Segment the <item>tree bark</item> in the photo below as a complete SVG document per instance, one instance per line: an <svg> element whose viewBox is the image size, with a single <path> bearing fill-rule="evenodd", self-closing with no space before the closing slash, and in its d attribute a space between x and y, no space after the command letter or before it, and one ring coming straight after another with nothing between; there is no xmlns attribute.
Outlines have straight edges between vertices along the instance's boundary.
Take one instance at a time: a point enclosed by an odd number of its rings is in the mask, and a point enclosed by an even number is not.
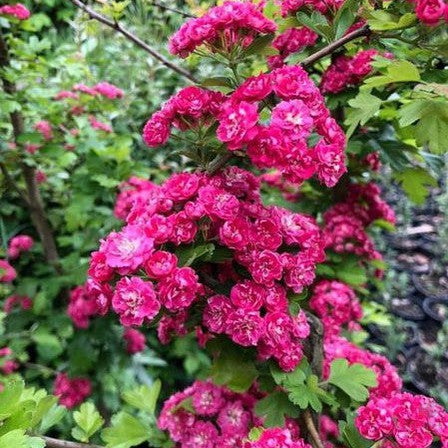
<svg viewBox="0 0 448 448"><path fill-rule="evenodd" d="M53 266L57 273L62 273L58 252L53 233L45 212L42 199L37 185L35 168L27 165L22 160L20 167L26 187L26 195L21 196L27 205L30 213L31 219L42 243L45 256L49 264ZM19 137L25 130L23 115L18 111L10 112L10 118L16 143ZM8 47L2 34L0 31L0 67L7 68L10 64ZM5 92L11 95L16 94L16 87L14 83L5 78L2 78L3 86Z"/></svg>
<svg viewBox="0 0 448 448"><path fill-rule="evenodd" d="M63 440L55 439L50 437L44 436L40 436L45 442L47 448L104 448L100 446L93 444L88 444Z"/></svg>

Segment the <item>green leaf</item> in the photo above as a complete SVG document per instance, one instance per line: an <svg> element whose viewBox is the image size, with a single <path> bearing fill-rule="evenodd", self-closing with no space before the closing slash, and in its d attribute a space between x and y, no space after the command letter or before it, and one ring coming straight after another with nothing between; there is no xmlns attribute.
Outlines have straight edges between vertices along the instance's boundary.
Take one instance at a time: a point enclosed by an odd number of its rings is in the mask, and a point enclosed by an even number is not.
<svg viewBox="0 0 448 448"><path fill-rule="evenodd" d="M137 388L130 391L125 392L122 396L125 401L132 406L147 412L154 414L158 398L160 393L161 387L161 382L158 378L152 386L142 385Z"/></svg>
<svg viewBox="0 0 448 448"><path fill-rule="evenodd" d="M367 399L369 395L367 387L374 387L377 385L377 381L375 373L361 364L356 363L349 366L347 360L343 359L336 359L331 363L330 370L329 383L334 385L343 391L355 401L361 402Z"/></svg>
<svg viewBox="0 0 448 448"><path fill-rule="evenodd" d="M335 276L340 280L352 286L359 286L364 284L368 281L365 269L359 262L356 257L349 257L339 264L335 265Z"/></svg>
<svg viewBox="0 0 448 448"><path fill-rule="evenodd" d="M53 405L53 407L43 416L40 427L40 433L44 434L52 427L61 421L64 416L67 412L67 410L65 407L57 405Z"/></svg>
<svg viewBox="0 0 448 448"><path fill-rule="evenodd" d="M407 28L415 24L417 20L416 19L416 15L413 13L407 13L399 17L381 9L368 11L367 18L369 28L375 31L397 30Z"/></svg>
<svg viewBox="0 0 448 448"><path fill-rule="evenodd" d="M28 437L25 433L25 430L19 429L8 432L0 437L0 448L28 448Z"/></svg>
<svg viewBox="0 0 448 448"><path fill-rule="evenodd" d="M251 386L258 375L258 372L253 361L250 358L245 351L230 342L221 340L215 340L208 346L215 352L215 356L211 370L211 377L216 384L225 385L233 391L241 393L247 391Z"/></svg>
<svg viewBox="0 0 448 448"><path fill-rule="evenodd" d="M105 441L108 448L128 448L139 445L150 439L150 429L139 420L133 416L125 412L121 412L112 417L112 426L103 430L101 434L102 439Z"/></svg>
<svg viewBox="0 0 448 448"><path fill-rule="evenodd" d="M328 40L330 40L332 36L332 27L329 23L327 19L324 15L317 11L313 11L310 16L304 12L298 12L296 16L299 23L311 29Z"/></svg>
<svg viewBox="0 0 448 448"><path fill-rule="evenodd" d="M96 408L94 404L90 402L86 402L81 405L78 411L73 412L73 417L75 421L78 426L72 430L72 434L74 438L82 442L88 442L92 435L96 433L104 424L104 420L99 413Z"/></svg>
<svg viewBox="0 0 448 448"><path fill-rule="evenodd" d="M216 246L212 243L208 243L202 245L194 246L180 247L176 249L176 255L178 258L180 266L190 266L197 260L202 258L206 258L212 255Z"/></svg>
<svg viewBox="0 0 448 448"><path fill-rule="evenodd" d="M336 40L343 36L350 26L354 23L356 16L357 11L359 8L359 0L346 0L342 6L338 10L334 18L334 39Z"/></svg>
<svg viewBox="0 0 448 448"><path fill-rule="evenodd" d="M347 112L347 116L345 121L345 125L349 125L347 132L348 139L354 132L358 125L365 125L379 110L382 103L381 99L367 92L359 92L356 97L348 101L348 104L352 107Z"/></svg>
<svg viewBox="0 0 448 448"><path fill-rule="evenodd" d="M21 397L24 389L24 382L21 380L8 380L4 386L4 390L0 394L0 420L3 420L13 414L17 408L20 402Z"/></svg>
<svg viewBox="0 0 448 448"><path fill-rule="evenodd" d="M275 391L257 402L255 406L255 413L259 416L264 418L264 425L267 427L283 427L285 423L285 417L297 418L299 415L299 411L290 401L285 393L280 391Z"/></svg>
<svg viewBox="0 0 448 448"><path fill-rule="evenodd" d="M274 34L266 34L268 35L263 35L256 38L244 51L244 56L259 55L263 54L266 49L270 46L275 36Z"/></svg>
<svg viewBox="0 0 448 448"><path fill-rule="evenodd" d="M397 173L394 176L396 180L400 182L403 189L409 198L416 204L422 204L429 193L428 187L433 186L437 186L437 180L428 172L424 169L419 167L413 167Z"/></svg>
<svg viewBox="0 0 448 448"><path fill-rule="evenodd" d="M44 331L40 331L42 332L37 332L32 335L32 339L37 345L37 350L39 355L46 361L54 359L62 353L63 349L60 340L56 336Z"/></svg>
<svg viewBox="0 0 448 448"><path fill-rule="evenodd" d="M223 76L219 76L217 77L213 77L204 79L201 83L202 86L207 87L232 87L232 84L231 79Z"/></svg>
<svg viewBox="0 0 448 448"><path fill-rule="evenodd" d="M402 82L417 82L421 80L418 68L413 64L406 60L394 60L387 66L386 73L383 75L373 76L366 79L362 88L367 88L369 89L393 83Z"/></svg>

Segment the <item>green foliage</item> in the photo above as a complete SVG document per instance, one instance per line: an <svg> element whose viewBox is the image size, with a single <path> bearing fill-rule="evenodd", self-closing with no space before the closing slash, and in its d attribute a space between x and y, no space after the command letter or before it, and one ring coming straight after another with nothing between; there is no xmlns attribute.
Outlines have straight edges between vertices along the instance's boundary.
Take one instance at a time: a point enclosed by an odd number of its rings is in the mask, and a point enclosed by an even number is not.
<svg viewBox="0 0 448 448"><path fill-rule="evenodd" d="M80 406L79 411L75 411L73 414L73 417L77 425L78 426L72 429L72 436L77 440L84 442L88 442L91 437L98 431L100 430L104 423L104 420L99 413L96 408L94 404L90 402L86 402Z"/></svg>
<svg viewBox="0 0 448 448"><path fill-rule="evenodd" d="M108 448L128 448L139 445L150 439L150 428L142 423L140 420L125 412L121 412L113 417L111 427L104 429L101 434L103 440L105 441Z"/></svg>
<svg viewBox="0 0 448 448"><path fill-rule="evenodd" d="M156 408L157 400L159 396L161 388L161 380L156 380L152 386L142 385L135 389L127 392L123 393L123 398L127 403L136 408L151 413L149 414L154 414Z"/></svg>
<svg viewBox="0 0 448 448"><path fill-rule="evenodd" d="M336 359L331 363L330 372L328 383L332 384L340 389L356 401L363 401L367 399L369 395L367 387L373 387L377 386L376 374L361 364L356 363L351 365L344 359Z"/></svg>

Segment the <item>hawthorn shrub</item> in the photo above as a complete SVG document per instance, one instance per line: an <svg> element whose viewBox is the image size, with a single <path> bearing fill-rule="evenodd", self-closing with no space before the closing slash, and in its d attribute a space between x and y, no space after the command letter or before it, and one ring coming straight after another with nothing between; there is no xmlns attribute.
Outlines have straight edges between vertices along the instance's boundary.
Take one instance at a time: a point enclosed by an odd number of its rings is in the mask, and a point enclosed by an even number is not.
<svg viewBox="0 0 448 448"><path fill-rule="evenodd" d="M25 389L20 379L5 382L0 401L4 423L0 431L0 443L28 446L89 446L64 442L42 435L61 420L66 408L81 407L73 413L72 437L83 443L94 441L111 448L139 446L282 448L428 447L434 442L448 447L448 413L432 398L405 392L395 366L386 358L363 348L363 304L368 302L370 289L380 289L385 265L369 233L375 228L394 230L395 214L382 198L378 180L387 170L414 202L424 202L428 186L435 185L448 131L448 106L444 57L448 6L441 0L380 2L283 0L256 3L227 1L186 22L169 40L169 52L184 58L204 60L213 67L213 76L202 79L168 60L164 63L196 85L182 88L150 116L143 128L142 139L152 153L172 140L168 148L187 159L182 172L174 172L160 183L137 175L121 185L113 213L123 224L110 227L91 255L86 282L68 290L75 280L62 281L54 294L68 297L67 314L77 332L89 331L77 340L79 354L52 369L44 362L52 357L37 344L44 363L37 366L55 377L53 398L41 390ZM2 79L14 138L2 166L4 178L23 196L48 261L59 275L65 273L49 231L58 221L48 222L36 180L39 154L71 145L78 132L99 133L106 160L110 148L123 146L111 127L96 116L100 102L117 101L126 93L108 82L70 85L47 103L52 118L41 115L37 121L21 107L17 66L24 42L13 37L30 15L24 5L7 5L0 10L9 25L2 41ZM146 342L146 333L156 348L186 340L198 357L195 382L157 405L162 383L139 372L146 384L124 392L117 406L104 406L107 390L98 374L94 384L82 373L86 359L102 373L116 365L137 362ZM16 282L15 260L36 249L28 235L20 234L9 241L1 266L3 283ZM124 34L119 22L128 3L112 2L97 11L76 0L74 4L92 17ZM5 311L19 307L32 323L40 309L28 297L17 293L7 298ZM2 350L4 375L10 375L21 366L12 343ZM103 186L106 182L97 164L84 175ZM35 342L53 340L51 334L30 330ZM92 360L89 350L99 340L105 341ZM52 205L66 217L66 203ZM11 174L11 167L21 172L19 184ZM94 392L98 407L85 401ZM25 132L23 114L34 132ZM54 435L66 433L61 422ZM119 354L120 346L135 358ZM34 366L24 354L25 368ZM111 409L120 411L109 420ZM30 70L31 85L37 76ZM74 213L82 217L83 206Z"/></svg>

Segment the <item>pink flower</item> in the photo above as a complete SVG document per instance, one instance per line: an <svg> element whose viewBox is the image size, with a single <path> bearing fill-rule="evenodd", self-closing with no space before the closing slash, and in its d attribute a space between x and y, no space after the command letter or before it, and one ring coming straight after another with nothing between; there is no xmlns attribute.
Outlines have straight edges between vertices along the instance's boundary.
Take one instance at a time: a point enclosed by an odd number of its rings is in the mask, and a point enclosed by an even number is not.
<svg viewBox="0 0 448 448"><path fill-rule="evenodd" d="M216 439L218 435L218 432L216 428L212 423L203 421L196 421L195 423L183 441L182 446L184 448L214 448Z"/></svg>
<svg viewBox="0 0 448 448"><path fill-rule="evenodd" d="M106 97L110 99L122 98L124 94L123 90L120 89L114 85L109 83L105 81L104 81L97 84L92 88L101 95Z"/></svg>
<svg viewBox="0 0 448 448"><path fill-rule="evenodd" d="M142 265L149 257L153 250L153 240L145 235L142 227L135 225L128 225L119 232L112 232L101 244L100 252L104 253L107 265L114 268L123 268L132 272Z"/></svg>
<svg viewBox="0 0 448 448"><path fill-rule="evenodd" d="M202 383L196 383L197 385L193 394L192 399L194 409L197 414L201 416L211 416L216 414L225 403L225 400L222 393L221 389L217 387L210 382L206 382Z"/></svg>
<svg viewBox="0 0 448 448"><path fill-rule="evenodd" d="M18 4L10 5L5 5L0 7L0 14L9 15L15 17L20 20L25 20L29 18L31 14L29 10L22 4L20 3L16 3Z"/></svg>
<svg viewBox="0 0 448 448"><path fill-rule="evenodd" d="M93 88L89 87L82 83L80 83L73 86L73 90L81 92L91 96L97 96L98 92Z"/></svg>
<svg viewBox="0 0 448 448"><path fill-rule="evenodd" d="M143 130L143 139L146 145L150 147L156 147L166 143L169 137L170 133L170 123L165 114L158 112L151 117L151 119L147 121Z"/></svg>
<svg viewBox="0 0 448 448"><path fill-rule="evenodd" d="M67 313L74 324L77 328L85 329L88 328L90 321L90 317L96 314L98 310L96 300L92 299L87 293L85 286L78 286L70 291L70 302L67 311Z"/></svg>
<svg viewBox="0 0 448 448"><path fill-rule="evenodd" d="M249 267L249 270L253 278L257 283L265 285L269 287L273 285L275 280L281 280L283 273L283 268L280 255L276 252L265 250L253 256L252 262Z"/></svg>
<svg viewBox="0 0 448 448"><path fill-rule="evenodd" d="M174 254L164 251L155 251L148 259L145 264L145 270L149 277L159 279L163 278L171 274L177 266L178 259Z"/></svg>
<svg viewBox="0 0 448 448"><path fill-rule="evenodd" d="M45 183L47 180L47 175L41 170L36 170L36 182L39 184Z"/></svg>
<svg viewBox="0 0 448 448"><path fill-rule="evenodd" d="M9 241L8 251L8 255L11 259L15 259L19 256L21 252L29 251L33 247L34 241L30 236L26 235L17 235Z"/></svg>
<svg viewBox="0 0 448 448"><path fill-rule="evenodd" d="M174 201L183 201L189 199L195 195L198 189L200 177L196 174L182 173L174 174L165 182L163 186L163 190L166 194L166 196Z"/></svg>
<svg viewBox="0 0 448 448"><path fill-rule="evenodd" d="M40 133L46 141L53 139L53 133L51 125L48 121L44 120L38 122L34 125L34 129Z"/></svg>
<svg viewBox="0 0 448 448"><path fill-rule="evenodd" d="M89 117L89 121L93 129L96 129L101 130L107 133L112 133L113 131L112 127L109 124L98 121L93 115L90 115Z"/></svg>
<svg viewBox="0 0 448 448"><path fill-rule="evenodd" d="M443 18L446 6L445 0L417 0L416 11L417 16L423 23L428 25L433 26L437 25L439 21Z"/></svg>
<svg viewBox="0 0 448 448"><path fill-rule="evenodd" d="M257 132L256 125L258 121L258 113L256 104L251 104L244 101L237 103L229 102L224 105L220 117L220 122L217 131L217 136L220 141L225 142L230 150L234 150L242 148L244 144L254 138Z"/></svg>
<svg viewBox="0 0 448 448"><path fill-rule="evenodd" d="M247 311L243 309L238 309L230 314L229 313L226 324L226 332L235 343L244 346L256 346L259 340L264 333L264 320L257 311Z"/></svg>
<svg viewBox="0 0 448 448"><path fill-rule="evenodd" d="M201 187L198 193L198 200L203 206L207 215L225 220L231 220L235 218L239 210L240 205L238 199L233 195L223 190L210 185L208 186Z"/></svg>
<svg viewBox="0 0 448 448"><path fill-rule="evenodd" d="M75 92L67 91L64 90L57 93L54 98L56 100L60 100L69 98L72 99L79 99L79 98L78 94L74 93Z"/></svg>
<svg viewBox="0 0 448 448"><path fill-rule="evenodd" d="M201 288L198 281L198 277L193 269L189 267L184 267L180 268L176 268L171 275L162 280L159 285L159 298L163 305L170 311L177 311L189 307L196 298Z"/></svg>
<svg viewBox="0 0 448 448"><path fill-rule="evenodd" d="M54 383L54 393L59 399L59 403L67 408L73 408L82 403L92 392L91 383L89 379L80 377L71 379L64 373L59 373Z"/></svg>
<svg viewBox="0 0 448 448"><path fill-rule="evenodd" d="M241 401L236 401L226 404L220 411L218 416L217 421L222 432L226 434L236 434L241 436L245 436L248 431L248 427L251 417L248 411L244 407Z"/></svg>
<svg viewBox="0 0 448 448"><path fill-rule="evenodd" d="M135 325L140 326L145 319L152 320L158 313L160 308L160 304L156 296L152 283L144 281L137 277L123 277L117 284L112 299L112 307L120 316L120 321L123 325L128 326Z"/></svg>
<svg viewBox="0 0 448 448"><path fill-rule="evenodd" d="M255 102L260 101L267 97L272 91L272 86L271 79L269 74L261 74L254 77L250 77L240 86L236 89L232 96L233 99L239 102L240 101Z"/></svg>
<svg viewBox="0 0 448 448"><path fill-rule="evenodd" d="M262 307L266 293L263 287L250 280L246 280L236 284L231 290L230 294L230 298L233 304L236 308L241 309L248 311L258 311Z"/></svg>
<svg viewBox="0 0 448 448"><path fill-rule="evenodd" d="M307 106L300 100L293 100L291 101L284 101L278 104L272 111L271 124L290 134L291 138L296 139L306 139L310 134L314 123Z"/></svg>
<svg viewBox="0 0 448 448"><path fill-rule="evenodd" d="M105 282L110 280L113 276L114 269L106 264L106 254L100 251L96 251L91 254L90 263L88 271L88 275L97 281L101 282Z"/></svg>
<svg viewBox="0 0 448 448"><path fill-rule="evenodd" d="M229 313L233 310L233 308L229 300L226 296L222 295L216 295L211 297L207 299L207 304L202 315L203 323L209 330L215 333L220 334L224 332L226 328L226 324Z"/></svg>
<svg viewBox="0 0 448 448"><path fill-rule="evenodd" d="M133 354L138 353L144 351L145 347L145 341L146 343L145 335L139 331L135 329L130 328L126 328L123 337L126 342L126 350L129 354Z"/></svg>
<svg viewBox="0 0 448 448"><path fill-rule="evenodd" d="M11 282L16 278L17 274L14 268L5 260L0 259L0 282L7 283Z"/></svg>

